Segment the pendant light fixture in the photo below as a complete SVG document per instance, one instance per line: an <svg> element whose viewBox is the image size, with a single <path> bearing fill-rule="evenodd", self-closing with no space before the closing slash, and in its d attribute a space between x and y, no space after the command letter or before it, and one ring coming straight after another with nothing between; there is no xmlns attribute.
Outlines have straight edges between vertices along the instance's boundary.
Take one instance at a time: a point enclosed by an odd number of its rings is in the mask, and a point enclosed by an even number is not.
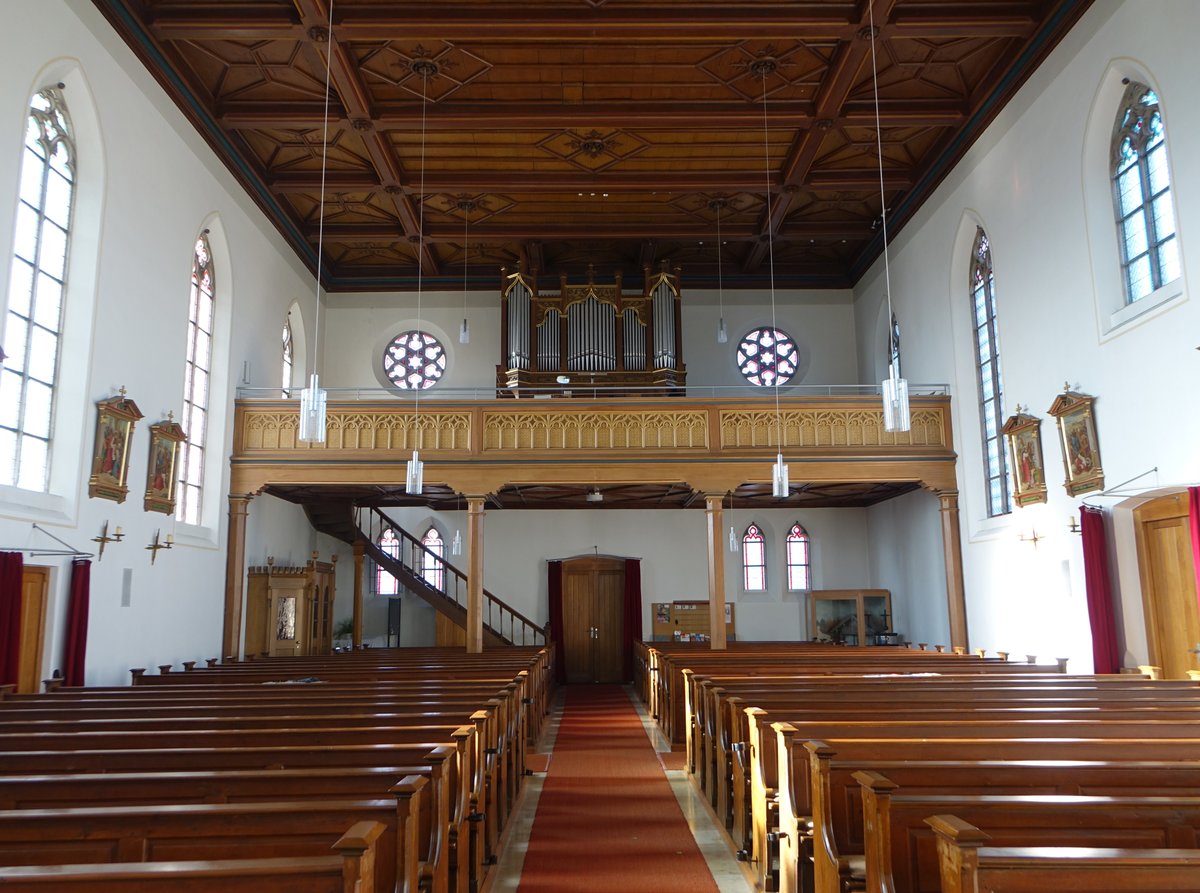
<svg viewBox="0 0 1200 893"><path fill-rule="evenodd" d="M467 290L468 274L467 263L469 252L469 229L470 215L477 207L477 203L469 199L464 199L457 202L457 207L463 213L464 221L463 262L464 273L463 298L463 317L459 332L459 344L468 344L470 340L470 335L467 316Z"/></svg>
<svg viewBox="0 0 1200 893"><path fill-rule="evenodd" d="M729 509L730 514L729 525L728 545L730 553L736 553L738 550L738 545L732 518L734 491L730 490Z"/></svg>
<svg viewBox="0 0 1200 893"><path fill-rule="evenodd" d="M320 385L317 369L319 361L320 311L320 288L323 253L324 205L327 159L330 85L330 62L332 54L333 32L333 0L329 0L329 22L326 34L326 61L324 107L321 149L321 175L318 205L318 236L315 283L315 312L312 372L307 386L301 390L299 420L297 436L299 441L310 443L324 443L326 439L326 415L327 393Z"/></svg>
<svg viewBox="0 0 1200 893"><path fill-rule="evenodd" d="M460 529L456 527L451 544L451 555L456 556L460 556L462 552L462 539ZM458 504L458 510L461 515L461 494L457 496Z"/></svg>
<svg viewBox="0 0 1200 893"><path fill-rule="evenodd" d="M719 305L719 317L716 340L721 344L727 343L728 337L723 311L722 239L721 234L721 211L728 206L728 200L724 198L714 198L709 203L709 208L715 211L717 228L717 262Z"/></svg>
<svg viewBox="0 0 1200 893"><path fill-rule="evenodd" d="M870 44L881 208L881 222L885 279L885 290L888 314L888 376L881 382L881 390L885 431L890 432L902 432L910 430L911 422L907 381L900 376L899 346L895 316L892 308L888 246L887 211L883 164L878 82L875 39L877 30L873 19L873 4L868 3Z"/></svg>
<svg viewBox="0 0 1200 893"><path fill-rule="evenodd" d="M437 73L436 64L427 59L416 59L411 66L411 70L420 77L422 82L421 103L420 181L417 238L415 242L418 268L416 330L421 331L423 268L423 235L425 171L426 112L428 79ZM419 456L419 449L414 446L411 457L407 464L405 493L411 495L421 495L423 488L423 462ZM419 382L416 388L412 429L414 442L420 442L419 409L421 386Z"/></svg>
<svg viewBox="0 0 1200 893"><path fill-rule="evenodd" d="M773 244L773 231L769 144L769 136L767 112L767 75L777 71L777 62L772 58L764 57L751 64L751 71L760 75L762 81L765 193L767 209L767 225L772 339L777 337ZM783 439L782 424L779 400L779 375L776 367L772 379L774 390L776 423L777 459L772 468L772 495L776 498L786 498L789 494L789 471L782 454Z"/></svg>

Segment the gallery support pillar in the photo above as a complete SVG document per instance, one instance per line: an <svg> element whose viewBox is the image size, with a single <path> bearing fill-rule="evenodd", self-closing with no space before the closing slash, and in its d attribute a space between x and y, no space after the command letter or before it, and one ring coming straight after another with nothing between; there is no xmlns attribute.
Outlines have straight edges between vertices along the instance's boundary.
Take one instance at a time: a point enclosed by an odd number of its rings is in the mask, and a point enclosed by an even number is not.
<svg viewBox="0 0 1200 893"><path fill-rule="evenodd" d="M360 649L362 644L363 592L365 543L361 540L357 540L353 545L354 573L353 607L352 624L352 647L356 650Z"/></svg>
<svg viewBox="0 0 1200 893"><path fill-rule="evenodd" d="M483 529L485 497L468 497L468 595L466 640L468 653L481 653L483 648Z"/></svg>
<svg viewBox="0 0 1200 893"><path fill-rule="evenodd" d="M244 598L245 578L245 544L249 502L252 497L248 495L235 496L231 495L229 499L229 523L228 528L225 597L221 657L239 658L241 648L241 628Z"/></svg>
<svg viewBox="0 0 1200 893"><path fill-rule="evenodd" d="M712 650L725 650L727 646L725 616L725 606L726 602L723 537L723 495L705 495L707 526L708 577L710 625L710 642Z"/></svg>
<svg viewBox="0 0 1200 893"><path fill-rule="evenodd" d="M943 540L950 636L952 647L968 648L968 642L963 565L957 490L938 490L938 495Z"/></svg>

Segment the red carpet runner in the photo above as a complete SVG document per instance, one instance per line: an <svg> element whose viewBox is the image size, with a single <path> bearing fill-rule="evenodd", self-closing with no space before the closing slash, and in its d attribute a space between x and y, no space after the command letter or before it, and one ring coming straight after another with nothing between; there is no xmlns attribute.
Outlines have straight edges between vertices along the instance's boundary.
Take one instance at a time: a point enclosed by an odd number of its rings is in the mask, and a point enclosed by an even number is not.
<svg viewBox="0 0 1200 893"><path fill-rule="evenodd" d="M520 893L717 893L717 887L696 844L638 716L624 690L616 686L580 686L567 688L565 705L549 771L538 804L519 887Z"/></svg>

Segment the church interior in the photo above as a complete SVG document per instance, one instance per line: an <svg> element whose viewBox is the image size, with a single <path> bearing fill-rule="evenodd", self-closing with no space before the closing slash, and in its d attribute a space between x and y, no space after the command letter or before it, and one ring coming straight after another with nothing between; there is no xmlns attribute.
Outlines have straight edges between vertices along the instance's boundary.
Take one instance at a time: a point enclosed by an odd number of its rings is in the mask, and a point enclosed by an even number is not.
<svg viewBox="0 0 1200 893"><path fill-rule="evenodd" d="M1188 0L755 0L452 0L423 4L358 0L10 0L15 39L0 67L0 284L0 736L0 882L56 890L49 875L4 874L24 847L14 777L50 771L18 737L50 733L34 699L136 695L165 751L196 746L148 700L218 673L232 690L273 681L277 661L346 689L315 713L388 678L411 696L374 709L434 716L424 728L468 729L431 765L415 728L359 728L359 742L395 748L400 810L375 824L322 813L349 869L258 888L422 891L773 890L953 889L945 864L983 860L975 813L931 811L932 782L915 772L896 792L839 700L873 712L905 699L930 739L954 736L949 712L975 700L992 740L969 758L1117 760L1118 738L1165 774L1123 788L1188 797L1197 768L1187 756L1200 662L1200 470L1188 397L1200 374L1200 312L1185 286L1200 190L1191 31L1200 9ZM555 851L530 816L566 797L557 785L647 736L660 752L642 754L669 807L708 815L720 860L692 876L625 840L611 860L639 853L639 881L597 870L579 887L576 850ZM885 855L840 856L821 842L819 792L860 797L859 812L914 816ZM1189 854L1103 873L1159 872L1133 889L1198 889L1200 820L1138 843ZM1006 739L1007 699L1036 680L1054 687L1046 735L1087 741L1042 752ZM875 676L978 674L954 691L899 678L885 695ZM1040 796L1111 794L1102 780L1035 790ZM617 805L574 835L638 821ZM1072 729L1090 709L1112 709L1106 733ZM878 874L911 837L925 856ZM938 742L903 760L968 759ZM90 889L159 889L131 874ZM1085 845L1128 847L1133 830ZM518 838L526 879L506 869ZM572 708L611 718L600 734ZM694 826L677 851L705 847ZM75 721L103 720L81 699Z"/></svg>

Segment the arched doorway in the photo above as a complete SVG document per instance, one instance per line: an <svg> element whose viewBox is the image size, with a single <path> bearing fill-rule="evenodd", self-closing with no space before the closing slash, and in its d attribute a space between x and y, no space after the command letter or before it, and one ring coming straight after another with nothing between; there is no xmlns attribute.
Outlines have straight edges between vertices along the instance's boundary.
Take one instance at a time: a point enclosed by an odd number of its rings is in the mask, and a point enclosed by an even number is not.
<svg viewBox="0 0 1200 893"><path fill-rule="evenodd" d="M1200 669L1200 608L1197 603L1196 581L1190 540L1188 499L1186 493L1177 493L1154 499L1139 506L1133 512L1150 662L1162 668L1163 678L1188 678L1187 670Z"/></svg>

